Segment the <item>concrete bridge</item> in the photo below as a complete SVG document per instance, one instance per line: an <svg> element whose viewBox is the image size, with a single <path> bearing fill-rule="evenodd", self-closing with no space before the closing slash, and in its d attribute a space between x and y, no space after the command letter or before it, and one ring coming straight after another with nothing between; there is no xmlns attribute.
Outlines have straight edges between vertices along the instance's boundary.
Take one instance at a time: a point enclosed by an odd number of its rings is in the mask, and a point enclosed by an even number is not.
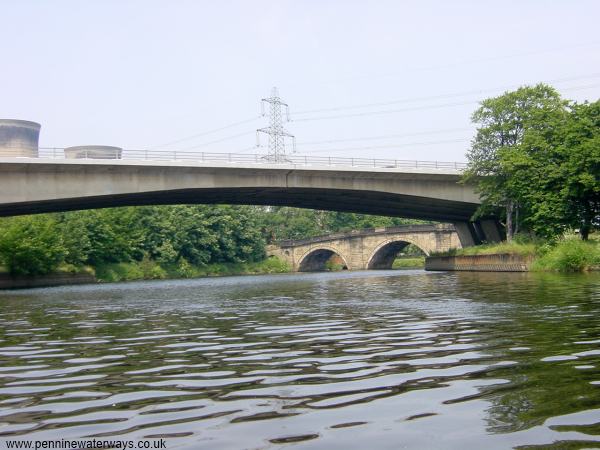
<svg viewBox="0 0 600 450"><path fill-rule="evenodd" d="M267 250L268 256L276 256L288 262L295 271L320 271L325 270L326 264L332 257L337 257L342 263L345 269L352 270L379 269L391 269L394 261L399 253L407 246L411 244L417 247L427 255L433 252L439 252L461 247L459 238L453 225L449 224L436 224L432 225L411 225L399 227L378 228L326 235L308 239L281 241L277 245L269 246Z"/></svg>
<svg viewBox="0 0 600 450"><path fill-rule="evenodd" d="M472 222L471 218L480 203L472 185L459 184L461 169L457 163L444 163L346 158L300 158L281 163L270 163L256 155L241 155L247 160L220 153L220 159L195 156L187 160L180 154L151 156L124 151L122 159L109 160L91 159L55 159L41 155L37 158L0 157L0 216L5 216L121 206L172 204L235 204L287 206L422 219L453 223L462 246L500 240L500 234L494 219Z"/></svg>

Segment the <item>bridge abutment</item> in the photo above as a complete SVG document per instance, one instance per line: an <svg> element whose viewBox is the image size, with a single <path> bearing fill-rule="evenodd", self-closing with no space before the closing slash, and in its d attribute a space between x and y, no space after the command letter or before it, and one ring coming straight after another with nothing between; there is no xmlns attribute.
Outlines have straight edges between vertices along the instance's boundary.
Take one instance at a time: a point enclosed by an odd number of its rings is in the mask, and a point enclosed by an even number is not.
<svg viewBox="0 0 600 450"><path fill-rule="evenodd" d="M462 247L468 247L476 245L478 240L475 230L472 223L466 221L464 222L454 222L453 224L455 228Z"/></svg>

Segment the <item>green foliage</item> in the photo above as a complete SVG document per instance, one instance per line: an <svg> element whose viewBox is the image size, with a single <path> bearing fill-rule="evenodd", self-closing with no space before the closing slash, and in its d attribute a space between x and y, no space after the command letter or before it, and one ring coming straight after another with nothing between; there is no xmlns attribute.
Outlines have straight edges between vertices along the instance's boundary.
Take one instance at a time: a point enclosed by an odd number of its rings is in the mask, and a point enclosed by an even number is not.
<svg viewBox="0 0 600 450"><path fill-rule="evenodd" d="M178 253L173 246L169 239L165 239L161 244L156 247L157 261L163 264L167 264L172 263L176 261L178 257ZM184 261L186 259L180 258Z"/></svg>
<svg viewBox="0 0 600 450"><path fill-rule="evenodd" d="M62 235L57 232L57 225L54 219L40 216L26 216L0 220L0 262L12 275L37 275L46 274L54 270L64 261L69 252L63 243Z"/></svg>
<svg viewBox="0 0 600 450"><path fill-rule="evenodd" d="M182 258L177 264L161 265L147 258L139 262L102 264L96 268L96 277L102 282L115 282L172 278L192 278L208 276L285 273L291 271L291 267L286 262L274 257L255 262L233 263L216 263L200 266L194 266Z"/></svg>
<svg viewBox="0 0 600 450"><path fill-rule="evenodd" d="M88 232L83 215L74 213L70 213L69 220L66 220L64 214L57 214L55 219L57 224L56 233L62 237L63 244L66 250L65 263L74 266L82 266L88 262L92 244Z"/></svg>
<svg viewBox="0 0 600 450"><path fill-rule="evenodd" d="M511 254L534 258L531 270L536 271L581 272L593 270L600 270L600 241L595 239L584 241L577 239L572 235L566 238L555 241L541 241L515 240L509 243L504 243L477 246L451 250L447 252L436 254L432 256Z"/></svg>
<svg viewBox="0 0 600 450"><path fill-rule="evenodd" d="M325 270L328 271L339 271L343 270L344 265L343 262L341 262L332 258L325 262Z"/></svg>
<svg viewBox="0 0 600 450"><path fill-rule="evenodd" d="M565 224L579 229L582 238L586 240L593 228L600 226L600 100L590 104L573 105L568 119L563 125L562 133L565 137L557 143L557 151L562 161L560 168L558 183L561 187L560 196Z"/></svg>
<svg viewBox="0 0 600 450"><path fill-rule="evenodd" d="M144 273L137 263L108 263L97 265L95 271L97 280L109 282L115 282L135 280L139 280L144 279Z"/></svg>
<svg viewBox="0 0 600 450"><path fill-rule="evenodd" d="M525 150L528 133L534 131L542 135L551 131L553 122L564 113L565 103L554 88L541 84L532 87L526 86L494 98L484 100L472 116L473 122L479 125L471 148L467 154L468 168L464 175L464 182L476 182L482 202L477 215L482 216L492 213L500 213L504 220L508 241L517 232L520 224L519 215L527 212L528 205L523 191L528 187L527 181L515 176L515 171L522 170L531 175L531 167L526 167L530 161ZM545 156L541 152L537 152L535 161L539 161Z"/></svg>
<svg viewBox="0 0 600 450"><path fill-rule="evenodd" d="M259 270L263 273L269 273L267 274L276 273L283 273L290 272L292 269L290 265L287 262L272 256L259 263L254 263L255 269L253 270ZM253 269L252 264L249 269L251 270Z"/></svg>
<svg viewBox="0 0 600 450"><path fill-rule="evenodd" d="M401 255L402 256L406 256L419 257L423 255L424 253L420 248L413 244L409 244L402 250Z"/></svg>
<svg viewBox="0 0 600 450"><path fill-rule="evenodd" d="M572 272L580 272L600 269L600 246L598 242L594 241L584 241L573 239L566 239L561 241L556 245L550 248L545 248L543 253L535 262L533 266L533 270Z"/></svg>
<svg viewBox="0 0 600 450"><path fill-rule="evenodd" d="M468 154L469 166L463 181L476 183L483 202L477 214L485 215L493 211L500 211L505 223L508 239L520 228L524 227L539 236L554 239L569 229L578 229L582 238L587 239L591 231L600 225L600 102L577 104L562 100L553 88L541 84L533 87L525 87L482 102L481 107L473 114L473 120L479 127L471 149Z"/></svg>
<svg viewBox="0 0 600 450"><path fill-rule="evenodd" d="M411 219L329 211L324 211L283 207L261 208L260 215L262 233L268 243L289 239L299 239L339 232L379 227L390 227L411 224L426 223L430 222Z"/></svg>
<svg viewBox="0 0 600 450"><path fill-rule="evenodd" d="M392 268L395 269L404 269L423 268L425 264L425 259L424 255L419 257L412 257L396 258L393 263Z"/></svg>
<svg viewBox="0 0 600 450"><path fill-rule="evenodd" d="M481 255L504 254L527 256L532 256L536 254L537 248L534 243L520 243L515 240L508 242L504 242L493 244L487 244L450 250L452 251L435 254L436 256L445 255Z"/></svg>
<svg viewBox="0 0 600 450"><path fill-rule="evenodd" d="M111 281L173 277L190 277L236 273L277 273L291 270L280 261L265 256L265 245L267 240L290 238L303 238L326 233L369 227L390 226L416 222L402 219L289 208L269 208L245 206L182 205L176 206L128 207L32 216L0 221L0 263L13 273L28 274L42 274L56 269L59 265L80 268L87 265L95 268L99 279Z"/></svg>
<svg viewBox="0 0 600 450"><path fill-rule="evenodd" d="M193 266L184 258L180 258L176 267L176 268L171 270L171 273L176 273L177 277L186 278L190 278L196 276L197 272L195 271Z"/></svg>
<svg viewBox="0 0 600 450"><path fill-rule="evenodd" d="M146 255L138 265L141 270L143 274L143 279L163 279L167 277L167 273L157 262L150 260Z"/></svg>

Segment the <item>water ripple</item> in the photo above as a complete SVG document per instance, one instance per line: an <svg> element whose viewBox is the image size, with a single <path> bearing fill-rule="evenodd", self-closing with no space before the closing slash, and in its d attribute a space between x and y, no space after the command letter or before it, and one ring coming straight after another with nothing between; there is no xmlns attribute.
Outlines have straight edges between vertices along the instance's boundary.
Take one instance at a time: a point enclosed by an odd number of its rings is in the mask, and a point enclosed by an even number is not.
<svg viewBox="0 0 600 450"><path fill-rule="evenodd" d="M54 439L58 429L62 438L105 437L136 439L163 437L178 448L267 448L293 444L294 448L363 448L377 443L377 448L532 448L553 443L600 445L600 321L600 278L511 274L432 274L412 271L249 277L70 287L0 293L0 439Z"/></svg>

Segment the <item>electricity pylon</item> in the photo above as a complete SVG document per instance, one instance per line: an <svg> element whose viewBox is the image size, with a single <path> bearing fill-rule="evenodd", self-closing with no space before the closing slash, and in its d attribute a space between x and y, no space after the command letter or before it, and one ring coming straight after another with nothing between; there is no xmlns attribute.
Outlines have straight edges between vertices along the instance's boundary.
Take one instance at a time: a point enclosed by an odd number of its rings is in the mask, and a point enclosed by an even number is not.
<svg viewBox="0 0 600 450"><path fill-rule="evenodd" d="M286 121L290 120L288 105L280 99L277 87L273 87L271 93L271 97L261 99L261 108L262 116L266 116L264 103L269 103L269 117L270 125L265 128L257 129L257 146L260 146L259 133L266 133L269 137L269 148L268 153L265 157L266 160L274 162L282 162L289 161L286 154L285 141L286 137L291 138L293 143L293 151L295 151L295 137L284 129L283 124L282 111L282 107L285 107L285 113Z"/></svg>

